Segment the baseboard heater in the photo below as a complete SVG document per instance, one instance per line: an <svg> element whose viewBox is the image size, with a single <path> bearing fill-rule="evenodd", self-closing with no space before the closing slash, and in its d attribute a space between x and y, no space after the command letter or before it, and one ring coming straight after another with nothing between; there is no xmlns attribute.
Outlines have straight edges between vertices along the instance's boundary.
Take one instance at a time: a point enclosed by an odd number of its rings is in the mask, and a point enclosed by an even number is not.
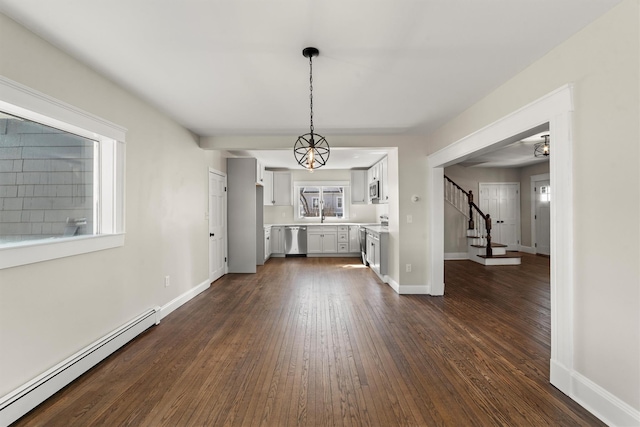
<svg viewBox="0 0 640 427"><path fill-rule="evenodd" d="M160 307L146 311L129 322L106 335L19 388L0 398L0 426L4 427L14 422L114 352L150 327L159 323L160 317Z"/></svg>

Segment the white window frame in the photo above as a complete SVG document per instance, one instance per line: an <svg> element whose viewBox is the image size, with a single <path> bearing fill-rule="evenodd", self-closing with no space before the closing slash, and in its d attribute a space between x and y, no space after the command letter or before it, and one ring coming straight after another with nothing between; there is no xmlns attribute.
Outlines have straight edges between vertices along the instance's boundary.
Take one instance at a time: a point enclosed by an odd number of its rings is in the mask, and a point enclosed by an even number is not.
<svg viewBox="0 0 640 427"><path fill-rule="evenodd" d="M124 183L125 161L125 139L126 129L4 77L0 75L0 111L94 140L98 142L95 175L97 183L97 207L98 213L97 234L13 243L0 246L0 269L8 268L123 246L125 231L124 212L125 188Z"/></svg>
<svg viewBox="0 0 640 427"><path fill-rule="evenodd" d="M343 202L343 217L339 218L331 217L325 217L324 222L343 222L349 219L350 211L350 207L348 203L344 203L345 200L350 200L350 181L296 181L293 183L294 195L294 216L296 221L317 222L321 217L304 218L299 216L300 210L300 201L298 196L299 192L299 187L344 187ZM322 199L318 202L322 205Z"/></svg>

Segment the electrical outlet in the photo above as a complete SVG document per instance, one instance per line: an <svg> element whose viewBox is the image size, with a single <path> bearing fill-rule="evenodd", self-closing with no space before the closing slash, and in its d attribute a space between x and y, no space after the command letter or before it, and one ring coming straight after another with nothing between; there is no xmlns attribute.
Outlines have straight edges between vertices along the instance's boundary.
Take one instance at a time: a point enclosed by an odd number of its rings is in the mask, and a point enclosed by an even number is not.
<svg viewBox="0 0 640 427"><path fill-rule="evenodd" d="M407 215L407 223L412 223L412 215Z"/></svg>
<svg viewBox="0 0 640 427"><path fill-rule="evenodd" d="M412 265L410 264L406 264L406 272L411 272L412 270Z"/></svg>
<svg viewBox="0 0 640 427"><path fill-rule="evenodd" d="M165 287L169 287L170 285L170 276L165 276L164 282L165 286Z"/></svg>

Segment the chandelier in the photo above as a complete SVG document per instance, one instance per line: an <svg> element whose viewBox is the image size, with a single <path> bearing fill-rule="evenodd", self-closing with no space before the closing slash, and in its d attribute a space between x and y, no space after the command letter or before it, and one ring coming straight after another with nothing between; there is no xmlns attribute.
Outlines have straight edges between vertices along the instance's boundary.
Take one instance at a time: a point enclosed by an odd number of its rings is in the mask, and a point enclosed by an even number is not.
<svg viewBox="0 0 640 427"><path fill-rule="evenodd" d="M319 49L312 47L306 47L302 52L304 57L309 58L310 78L310 132L303 135L299 136L294 146L294 155L298 164L312 172L316 169L325 165L329 157L330 153L329 145L325 138L321 135L314 133L313 116L313 83L312 58L319 55Z"/></svg>
<svg viewBox="0 0 640 427"><path fill-rule="evenodd" d="M534 156L537 157L544 157L549 156L550 152L549 141L549 135L543 135L542 138L544 138L544 142L536 143L534 146Z"/></svg>

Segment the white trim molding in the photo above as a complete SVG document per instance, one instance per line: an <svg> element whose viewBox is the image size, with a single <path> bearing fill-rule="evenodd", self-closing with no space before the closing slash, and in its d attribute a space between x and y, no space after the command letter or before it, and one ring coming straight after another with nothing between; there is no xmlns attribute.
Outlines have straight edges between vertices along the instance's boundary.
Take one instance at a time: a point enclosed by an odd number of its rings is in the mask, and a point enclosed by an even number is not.
<svg viewBox="0 0 640 427"><path fill-rule="evenodd" d="M573 373L574 333L573 329L574 295L573 200L572 168L573 156L572 115L573 111L573 86L567 84L518 110L428 156L428 171L429 187L427 204L429 211L429 256L426 261L433 293L441 295L444 291L444 259L443 214L444 207L443 186L443 172L445 167L459 162L479 151L487 150L494 146L504 145L509 140L515 140L533 130L548 126L550 135L554 145L554 151L550 159L550 175L554 185L556 197L551 207L551 341L551 368L550 382L570 397L574 397L571 381L567 381L563 371Z"/></svg>
<svg viewBox="0 0 640 427"><path fill-rule="evenodd" d="M175 298L171 301L164 305L159 309L159 319L163 319L178 308L187 302L206 290L210 288L211 281L207 279L198 285L192 288Z"/></svg>
<svg viewBox="0 0 640 427"><path fill-rule="evenodd" d="M18 245L8 245L0 248L0 269L8 268L76 255L124 246L125 235L121 232L120 234L98 235L80 236L69 238L54 238L22 243Z"/></svg>
<svg viewBox="0 0 640 427"><path fill-rule="evenodd" d="M0 248L0 269L13 267L91 252L124 246L125 218L125 143L126 129L122 127L0 75L0 111L97 141L99 145L99 154L94 157L94 197L98 199L95 222L100 225L93 234L66 238L62 236L45 239L2 244Z"/></svg>

